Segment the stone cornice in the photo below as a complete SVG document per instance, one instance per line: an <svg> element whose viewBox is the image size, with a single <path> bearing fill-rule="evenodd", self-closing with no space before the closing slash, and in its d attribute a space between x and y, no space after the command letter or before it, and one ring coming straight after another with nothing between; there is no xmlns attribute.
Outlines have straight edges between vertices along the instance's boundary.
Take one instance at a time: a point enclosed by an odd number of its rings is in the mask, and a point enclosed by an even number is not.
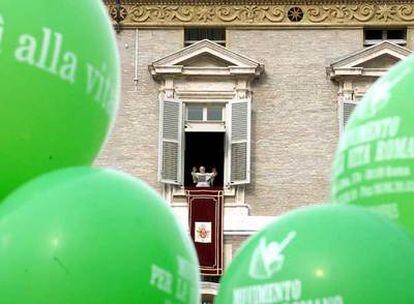
<svg viewBox="0 0 414 304"><path fill-rule="evenodd" d="M363 49L338 60L332 63L331 66L333 69L337 68L354 67L359 65L365 62L376 58L386 54L401 60L410 55L412 51L404 47L400 46L388 41L384 41L377 44Z"/></svg>
<svg viewBox="0 0 414 304"><path fill-rule="evenodd" d="M127 4L148 5L289 5L296 4L309 5L352 4L401 4L403 3L408 4L412 4L413 0L121 0L121 5ZM115 0L102 0L107 4L116 4Z"/></svg>
<svg viewBox="0 0 414 304"><path fill-rule="evenodd" d="M275 27L298 27L305 26L318 27L333 26L337 27L358 26L414 26L414 1L333 1L329 0L323 1L267 1L263 0L249 1L216 1L212 0L208 1L201 0L187 1L183 0L167 1L130 1L121 1L121 7L117 8L112 1L105 2L115 23L119 23L120 27L154 27L177 26L218 26L229 27L233 26L242 27L270 26Z"/></svg>
<svg viewBox="0 0 414 304"><path fill-rule="evenodd" d="M264 70L264 66L253 60L232 51L218 44L208 40L202 40L178 51L172 54L168 55L153 62L149 67L149 71L154 78L161 78L166 76L171 77L172 75L183 76L233 76L249 78L259 77ZM209 56L213 58L217 58L227 63L227 66L207 67L194 67L185 65L184 62L193 59L198 58L200 55Z"/></svg>
<svg viewBox="0 0 414 304"><path fill-rule="evenodd" d="M388 67L383 66L375 67L363 67L363 63L374 60L386 55L396 58L398 60L403 60L413 52L408 49L387 41L384 41L368 48L364 48L343 58L332 63L327 69L327 75L332 79L340 79L344 77L366 76L371 77L379 77L387 73Z"/></svg>
<svg viewBox="0 0 414 304"><path fill-rule="evenodd" d="M260 66L260 63L254 60L234 52L212 41L206 39L197 42L189 46L155 61L153 64L158 65L176 65L202 54L208 54L213 57L216 57L224 61L229 62L231 66L248 67L256 68Z"/></svg>

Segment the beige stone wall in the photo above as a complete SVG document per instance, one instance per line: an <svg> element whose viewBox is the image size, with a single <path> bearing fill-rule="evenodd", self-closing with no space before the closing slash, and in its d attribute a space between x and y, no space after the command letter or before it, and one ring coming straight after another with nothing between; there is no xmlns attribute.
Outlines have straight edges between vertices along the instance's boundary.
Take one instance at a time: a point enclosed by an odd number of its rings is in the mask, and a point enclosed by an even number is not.
<svg viewBox="0 0 414 304"><path fill-rule="evenodd" d="M412 50L414 49L414 27L409 27L407 30L407 47Z"/></svg>
<svg viewBox="0 0 414 304"><path fill-rule="evenodd" d="M356 29L285 30L281 29L269 30L240 30L227 30L228 47L232 50L264 63L266 70L265 74L254 86L254 101L252 120L252 183L247 187L246 200L251 206L253 215L276 215L301 206L327 200L329 174L335 148L338 140L337 85L326 77L325 69L333 60L363 48L363 31Z"/></svg>
<svg viewBox="0 0 414 304"><path fill-rule="evenodd" d="M362 48L363 38L362 30L341 29L298 30L272 29L256 30L232 29L227 31L228 47L232 50L251 57L265 64L266 71L262 78L254 84L254 97L252 135L252 184L247 187L246 202L252 205L252 215L277 215L296 207L326 200L328 189L328 177L333 154L338 139L337 94L337 85L326 77L325 69L333 60ZM141 178L159 191L162 187L157 181L158 112L158 94L159 84L149 75L147 67L154 60L180 49L183 45L183 31L179 29L139 29L138 34L138 86L134 84L135 72L135 64L136 30L124 30L117 36L122 62L122 102L111 136L96 164L120 169Z"/></svg>
<svg viewBox="0 0 414 304"><path fill-rule="evenodd" d="M225 235L224 238L224 243L226 244L230 244L231 246L231 255L233 259L236 255L238 250L241 246L249 237L250 236L238 235ZM225 261L228 262L230 261Z"/></svg>
<svg viewBox="0 0 414 304"><path fill-rule="evenodd" d="M119 169L142 179L160 192L161 186L157 181L158 123L158 96L159 84L153 80L148 71L148 65L155 60L181 48L183 44L182 30L156 29L139 29L138 34L138 86L136 87L134 82L135 74L135 64L136 30L123 30L117 37L122 63L122 101L112 133L105 147L97 161L97 165Z"/></svg>

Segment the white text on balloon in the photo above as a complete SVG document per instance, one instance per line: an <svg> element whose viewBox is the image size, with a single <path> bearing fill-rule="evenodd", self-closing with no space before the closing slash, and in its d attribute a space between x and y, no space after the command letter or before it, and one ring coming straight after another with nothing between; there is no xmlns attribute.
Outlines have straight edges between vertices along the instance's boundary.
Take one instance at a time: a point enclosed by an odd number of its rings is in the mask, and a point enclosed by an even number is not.
<svg viewBox="0 0 414 304"><path fill-rule="evenodd" d="M94 100L101 104L105 111L112 114L112 107L114 106L116 98L115 94L115 90L113 86L113 82L110 78L105 76L106 68L106 64L100 69L98 69L91 64L87 62L87 78L86 91L88 95L94 95Z"/></svg>
<svg viewBox="0 0 414 304"><path fill-rule="evenodd" d="M4 30L4 21L2 16L0 13L0 53L1 51L1 46L3 38Z"/></svg>
<svg viewBox="0 0 414 304"><path fill-rule="evenodd" d="M43 34L41 43L39 44L36 38L29 34L23 34L20 36L18 41L19 45L15 51L15 58L20 62L25 63L38 68L42 70L58 76L63 80L73 83L75 82L75 77L77 66L77 58L75 54L71 52L66 52L62 51L63 37L61 33L55 32L45 26L42 30Z"/></svg>

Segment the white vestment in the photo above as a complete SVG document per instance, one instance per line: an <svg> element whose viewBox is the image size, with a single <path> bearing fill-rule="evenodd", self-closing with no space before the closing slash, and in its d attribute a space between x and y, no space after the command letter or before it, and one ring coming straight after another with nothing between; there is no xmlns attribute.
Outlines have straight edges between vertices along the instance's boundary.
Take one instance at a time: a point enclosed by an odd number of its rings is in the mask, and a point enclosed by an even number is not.
<svg viewBox="0 0 414 304"><path fill-rule="evenodd" d="M210 181L211 178L213 177L214 173L206 173L192 172L193 180L197 182L196 187L209 187L211 186Z"/></svg>

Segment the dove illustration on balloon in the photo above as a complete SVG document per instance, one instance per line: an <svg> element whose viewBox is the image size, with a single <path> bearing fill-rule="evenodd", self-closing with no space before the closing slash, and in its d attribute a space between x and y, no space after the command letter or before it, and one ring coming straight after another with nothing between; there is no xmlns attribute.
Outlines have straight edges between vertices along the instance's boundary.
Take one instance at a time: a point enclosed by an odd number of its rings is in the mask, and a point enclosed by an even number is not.
<svg viewBox="0 0 414 304"><path fill-rule="evenodd" d="M286 236L282 242L270 242L268 245L265 237L261 237L259 245L255 250L253 254L249 269L250 276L256 279L266 279L270 278L282 268L285 258L282 252L296 236L296 232L292 231Z"/></svg>

